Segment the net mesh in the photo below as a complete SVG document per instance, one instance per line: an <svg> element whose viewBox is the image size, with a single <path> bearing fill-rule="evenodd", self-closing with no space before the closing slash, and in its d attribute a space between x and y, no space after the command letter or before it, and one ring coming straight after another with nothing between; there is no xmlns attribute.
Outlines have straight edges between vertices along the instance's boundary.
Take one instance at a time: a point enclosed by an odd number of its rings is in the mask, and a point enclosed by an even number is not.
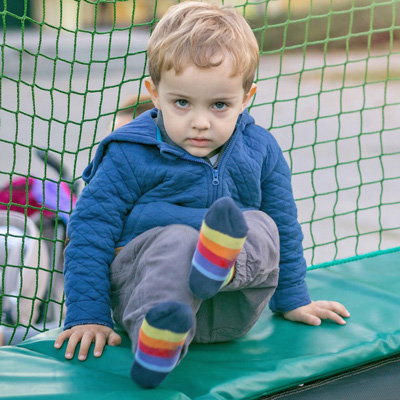
<svg viewBox="0 0 400 400"><path fill-rule="evenodd" d="M0 148L0 184L2 188L0 230L0 309L1 327L8 343L16 342L28 336L61 324L65 310L62 281L62 254L65 236L65 217L73 206L72 192L82 190L81 173L93 156L98 142L113 129L122 110L131 118L137 114L137 105L148 100L130 96L142 94L142 81L146 75L146 43L156 21L174 1L60 0L13 1L2 0L0 7L1 43ZM249 21L260 43L261 57L256 77L258 90L249 108L257 123L269 129L278 140L292 169L294 193L304 234L305 255L309 266L398 246L400 235L400 3L395 0L325 0L257 1L231 0L223 3L235 6ZM48 181L56 202L49 201ZM63 186L68 199L60 202Z"/></svg>

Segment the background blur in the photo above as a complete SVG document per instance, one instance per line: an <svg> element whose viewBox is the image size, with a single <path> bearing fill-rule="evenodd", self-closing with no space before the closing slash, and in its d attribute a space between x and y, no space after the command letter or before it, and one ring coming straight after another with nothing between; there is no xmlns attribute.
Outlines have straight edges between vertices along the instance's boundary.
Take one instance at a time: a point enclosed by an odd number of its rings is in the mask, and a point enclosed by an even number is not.
<svg viewBox="0 0 400 400"><path fill-rule="evenodd" d="M293 185L305 238L304 243L308 264L315 264L400 245L400 229L400 99L400 2L386 0L277 0L257 1L231 0L223 3L236 6L253 28L263 50L257 75L258 89L250 110L257 122L271 131L279 141L293 170ZM98 0L9 0L0 4L1 59L0 136L0 184L9 182L12 176L29 176L60 181L60 175L45 167L33 152L36 147L60 159L64 167L70 170L71 180L82 186L81 173L92 157L95 146L110 130L120 105L131 95L142 92L142 82L146 72L146 44L153 24L175 0L102 1Z"/></svg>

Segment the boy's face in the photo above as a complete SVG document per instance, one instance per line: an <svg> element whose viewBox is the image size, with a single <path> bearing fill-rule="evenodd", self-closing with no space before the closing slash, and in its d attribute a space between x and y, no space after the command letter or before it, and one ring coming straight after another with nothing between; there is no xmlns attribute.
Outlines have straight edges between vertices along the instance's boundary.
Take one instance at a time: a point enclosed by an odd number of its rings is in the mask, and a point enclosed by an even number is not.
<svg viewBox="0 0 400 400"><path fill-rule="evenodd" d="M163 72L157 88L149 77L147 78L145 84L157 109L162 110L165 127L169 136L173 141L192 155L198 157L210 156L231 137L234 131L238 116L242 113L256 89L255 83L247 94L243 91L243 75L231 76L231 70L230 63L226 61L217 67L201 69L193 65L186 67L182 73L177 75L173 69Z"/></svg>

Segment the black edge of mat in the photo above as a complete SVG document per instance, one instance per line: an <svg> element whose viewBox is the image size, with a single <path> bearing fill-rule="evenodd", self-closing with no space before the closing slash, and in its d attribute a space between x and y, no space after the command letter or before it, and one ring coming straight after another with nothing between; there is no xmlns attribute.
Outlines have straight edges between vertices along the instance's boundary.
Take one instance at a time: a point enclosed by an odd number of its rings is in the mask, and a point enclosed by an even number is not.
<svg viewBox="0 0 400 400"><path fill-rule="evenodd" d="M356 378L370 378L371 373L379 369L390 365L397 369L396 372L396 392L386 393L382 389L380 399L385 400L400 399L400 352L389 357L353 368L346 371L329 377L316 380L271 394L260 397L257 400L277 400L281 399L296 400L300 395L307 394L307 399L314 400L319 400L323 399L320 390L315 390L334 384L341 384L345 379L353 377ZM365 389L357 382L357 387L354 392L354 387L349 388L349 392L346 397L334 395L337 400L350 399L355 400L359 399L368 400L377 400L376 394L371 393L371 397L366 397L365 393L359 393L359 397L357 397L357 390ZM379 387L379 382L375 382L376 386ZM332 394L329 399L333 398ZM301 400L305 397L301 396Z"/></svg>

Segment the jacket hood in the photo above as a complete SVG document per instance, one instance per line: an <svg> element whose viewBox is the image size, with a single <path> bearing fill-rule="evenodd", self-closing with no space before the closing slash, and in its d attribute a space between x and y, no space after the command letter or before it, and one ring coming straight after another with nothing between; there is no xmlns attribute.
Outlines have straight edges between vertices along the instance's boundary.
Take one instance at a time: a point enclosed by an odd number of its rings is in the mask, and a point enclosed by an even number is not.
<svg viewBox="0 0 400 400"><path fill-rule="evenodd" d="M90 164L86 167L82 175L83 180L87 183L93 178L109 144L114 141L121 142L128 142L141 144L154 145L159 147L162 155L166 157L173 158L182 157L188 153L183 149L172 147L160 141L158 137L157 127L154 120L157 116L158 110L155 108L145 112L127 124L114 131L101 141L97 150L94 158ZM243 113L239 115L236 125L235 132L239 131L243 132L247 125L255 124L254 118L249 114L246 108Z"/></svg>

